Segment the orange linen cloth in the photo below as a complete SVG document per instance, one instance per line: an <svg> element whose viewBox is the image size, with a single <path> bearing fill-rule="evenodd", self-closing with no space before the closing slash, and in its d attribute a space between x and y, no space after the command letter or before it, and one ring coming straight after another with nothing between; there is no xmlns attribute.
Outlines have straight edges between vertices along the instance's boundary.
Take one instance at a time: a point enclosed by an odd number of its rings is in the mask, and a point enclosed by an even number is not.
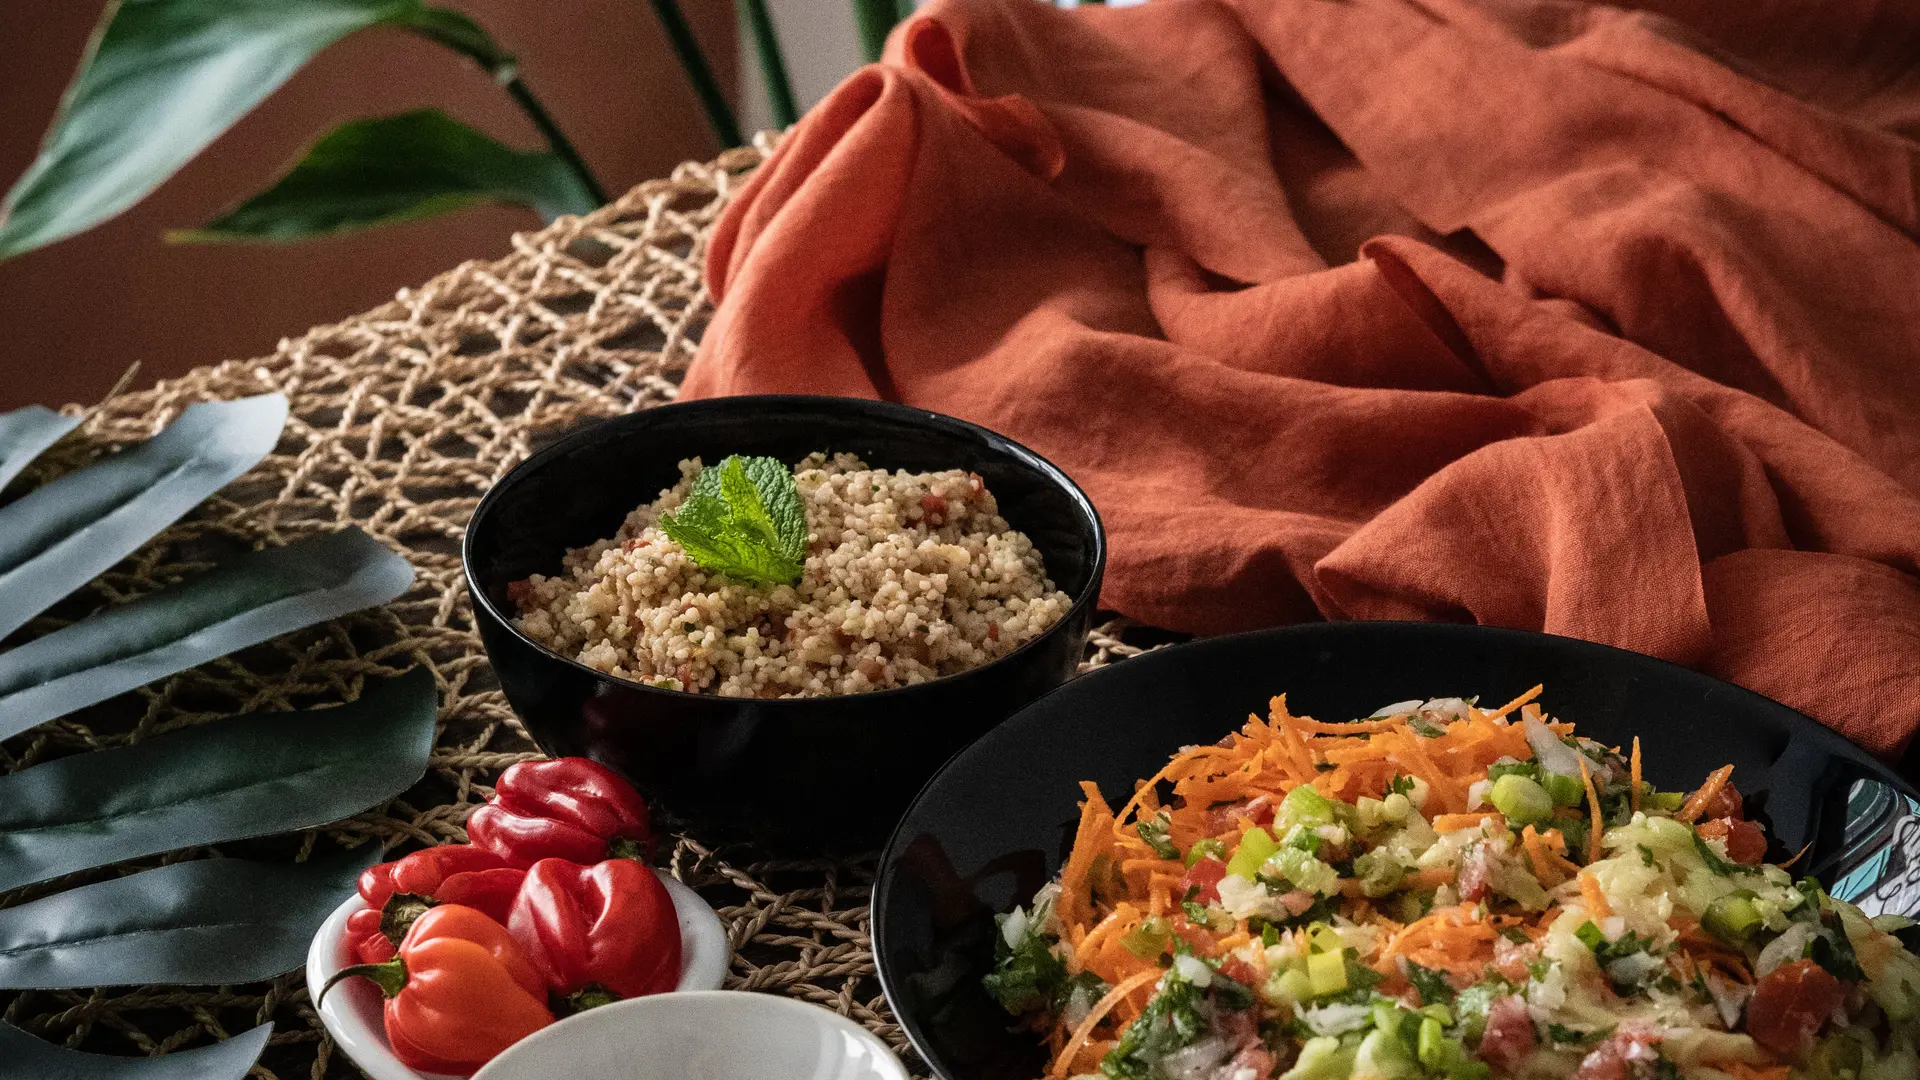
<svg viewBox="0 0 1920 1080"><path fill-rule="evenodd" d="M1140 7L1057 10L1035 0L937 0L894 33L885 61L856 73L805 118L747 183L715 232L706 271L719 307L685 383L686 397L790 391L884 397L962 416L1018 438L1062 466L1091 492L1112 534L1105 604L1150 624L1209 634L1322 618L1459 620L1569 634L1694 665L1800 708L1880 754L1897 753L1920 719L1920 146L1920 7L1858 0L1660 0L1664 14L1544 0L1155 0Z"/></svg>

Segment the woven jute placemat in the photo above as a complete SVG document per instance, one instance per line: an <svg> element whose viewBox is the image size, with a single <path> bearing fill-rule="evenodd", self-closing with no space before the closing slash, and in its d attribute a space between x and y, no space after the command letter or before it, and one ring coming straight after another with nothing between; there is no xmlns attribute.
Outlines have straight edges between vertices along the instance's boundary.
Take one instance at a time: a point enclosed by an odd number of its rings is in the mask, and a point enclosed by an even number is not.
<svg viewBox="0 0 1920 1080"><path fill-rule="evenodd" d="M153 436L190 404L277 391L289 396L292 412L281 444L265 462L21 636L32 636L207 569L219 553L357 525L412 561L417 583L400 601L246 651L0 743L0 771L127 743L242 712L313 708L356 698L365 679L428 664L439 680L441 729L426 778L392 803L296 838L221 847L219 854L300 857L345 846L463 841L463 821L504 767L539 755L498 689L474 628L458 557L462 530L485 490L541 443L577 422L670 402L710 312L700 273L707 235L719 211L768 148L764 142L642 185L600 212L516 237L506 258L462 265L372 311L282 342L272 356L205 368L147 391L112 397L32 469L30 484L75 467L112 447ZM783 993L834 1008L906 1050L874 978L866 908L874 860L764 862L678 836L669 867L716 906L734 946L727 987ZM277 1025L255 1077L353 1078L361 1075L323 1033L298 971L267 984L212 988L148 986L0 994L5 1020L64 1045L107 1053L153 1054L203 1045L271 1019ZM62 879L0 897L6 907L89 881L216 852L202 848ZM1111 621L1089 638L1088 668L1140 651Z"/></svg>

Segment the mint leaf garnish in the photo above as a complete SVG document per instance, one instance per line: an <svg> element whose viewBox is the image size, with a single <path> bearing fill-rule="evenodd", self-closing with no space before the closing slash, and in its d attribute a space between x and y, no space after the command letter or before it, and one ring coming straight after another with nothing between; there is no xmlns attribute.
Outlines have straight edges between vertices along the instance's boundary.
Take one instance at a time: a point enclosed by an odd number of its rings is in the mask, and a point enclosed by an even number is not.
<svg viewBox="0 0 1920 1080"><path fill-rule="evenodd" d="M808 533L804 507L790 469L776 458L731 456L699 473L686 500L676 512L661 517L660 529L705 570L738 580L772 585L797 583L802 576Z"/></svg>

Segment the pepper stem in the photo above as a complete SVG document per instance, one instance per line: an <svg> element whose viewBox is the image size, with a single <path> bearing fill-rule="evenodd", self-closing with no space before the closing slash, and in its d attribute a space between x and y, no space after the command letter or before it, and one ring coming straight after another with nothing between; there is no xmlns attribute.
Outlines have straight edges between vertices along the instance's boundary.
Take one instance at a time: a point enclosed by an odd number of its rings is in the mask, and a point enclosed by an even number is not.
<svg viewBox="0 0 1920 1080"><path fill-rule="evenodd" d="M638 861L645 861L642 847L638 842L630 838L622 837L614 837L608 843L608 857L613 858L632 859Z"/></svg>
<svg viewBox="0 0 1920 1080"><path fill-rule="evenodd" d="M379 986L384 996L389 999L398 995L406 984L408 976L404 963L398 956L389 961L351 966L343 969L330 978L322 987L314 1002L316 1008L332 988L347 978L357 976L367 977Z"/></svg>
<svg viewBox="0 0 1920 1080"><path fill-rule="evenodd" d="M620 1000L621 996L597 983L589 983L580 990L567 996L558 1003L561 1007L555 1011L568 1016Z"/></svg>
<svg viewBox="0 0 1920 1080"><path fill-rule="evenodd" d="M437 903L430 897L407 893L394 893L383 906L380 924L381 933L397 948L401 945L411 925Z"/></svg>

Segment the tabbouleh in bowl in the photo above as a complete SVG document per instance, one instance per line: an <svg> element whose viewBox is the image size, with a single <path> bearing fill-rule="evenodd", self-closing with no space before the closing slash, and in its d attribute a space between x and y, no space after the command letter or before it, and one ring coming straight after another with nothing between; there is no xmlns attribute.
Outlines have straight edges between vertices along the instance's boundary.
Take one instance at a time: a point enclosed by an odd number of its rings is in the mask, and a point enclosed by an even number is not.
<svg viewBox="0 0 1920 1080"><path fill-rule="evenodd" d="M1047 577L1042 556L1026 535L1010 527L980 475L963 469L917 472L871 468L856 455L813 453L792 468L793 481L805 510L807 543L804 569L797 584L747 582L707 570L662 528L661 519L683 505L704 465L699 457L680 461L680 482L628 515L615 536L567 552L559 576L535 575L508 588L520 615L513 623L529 638L596 671L664 689L756 698L842 695L914 685L967 670L1009 654L1058 623L1073 601Z"/></svg>

